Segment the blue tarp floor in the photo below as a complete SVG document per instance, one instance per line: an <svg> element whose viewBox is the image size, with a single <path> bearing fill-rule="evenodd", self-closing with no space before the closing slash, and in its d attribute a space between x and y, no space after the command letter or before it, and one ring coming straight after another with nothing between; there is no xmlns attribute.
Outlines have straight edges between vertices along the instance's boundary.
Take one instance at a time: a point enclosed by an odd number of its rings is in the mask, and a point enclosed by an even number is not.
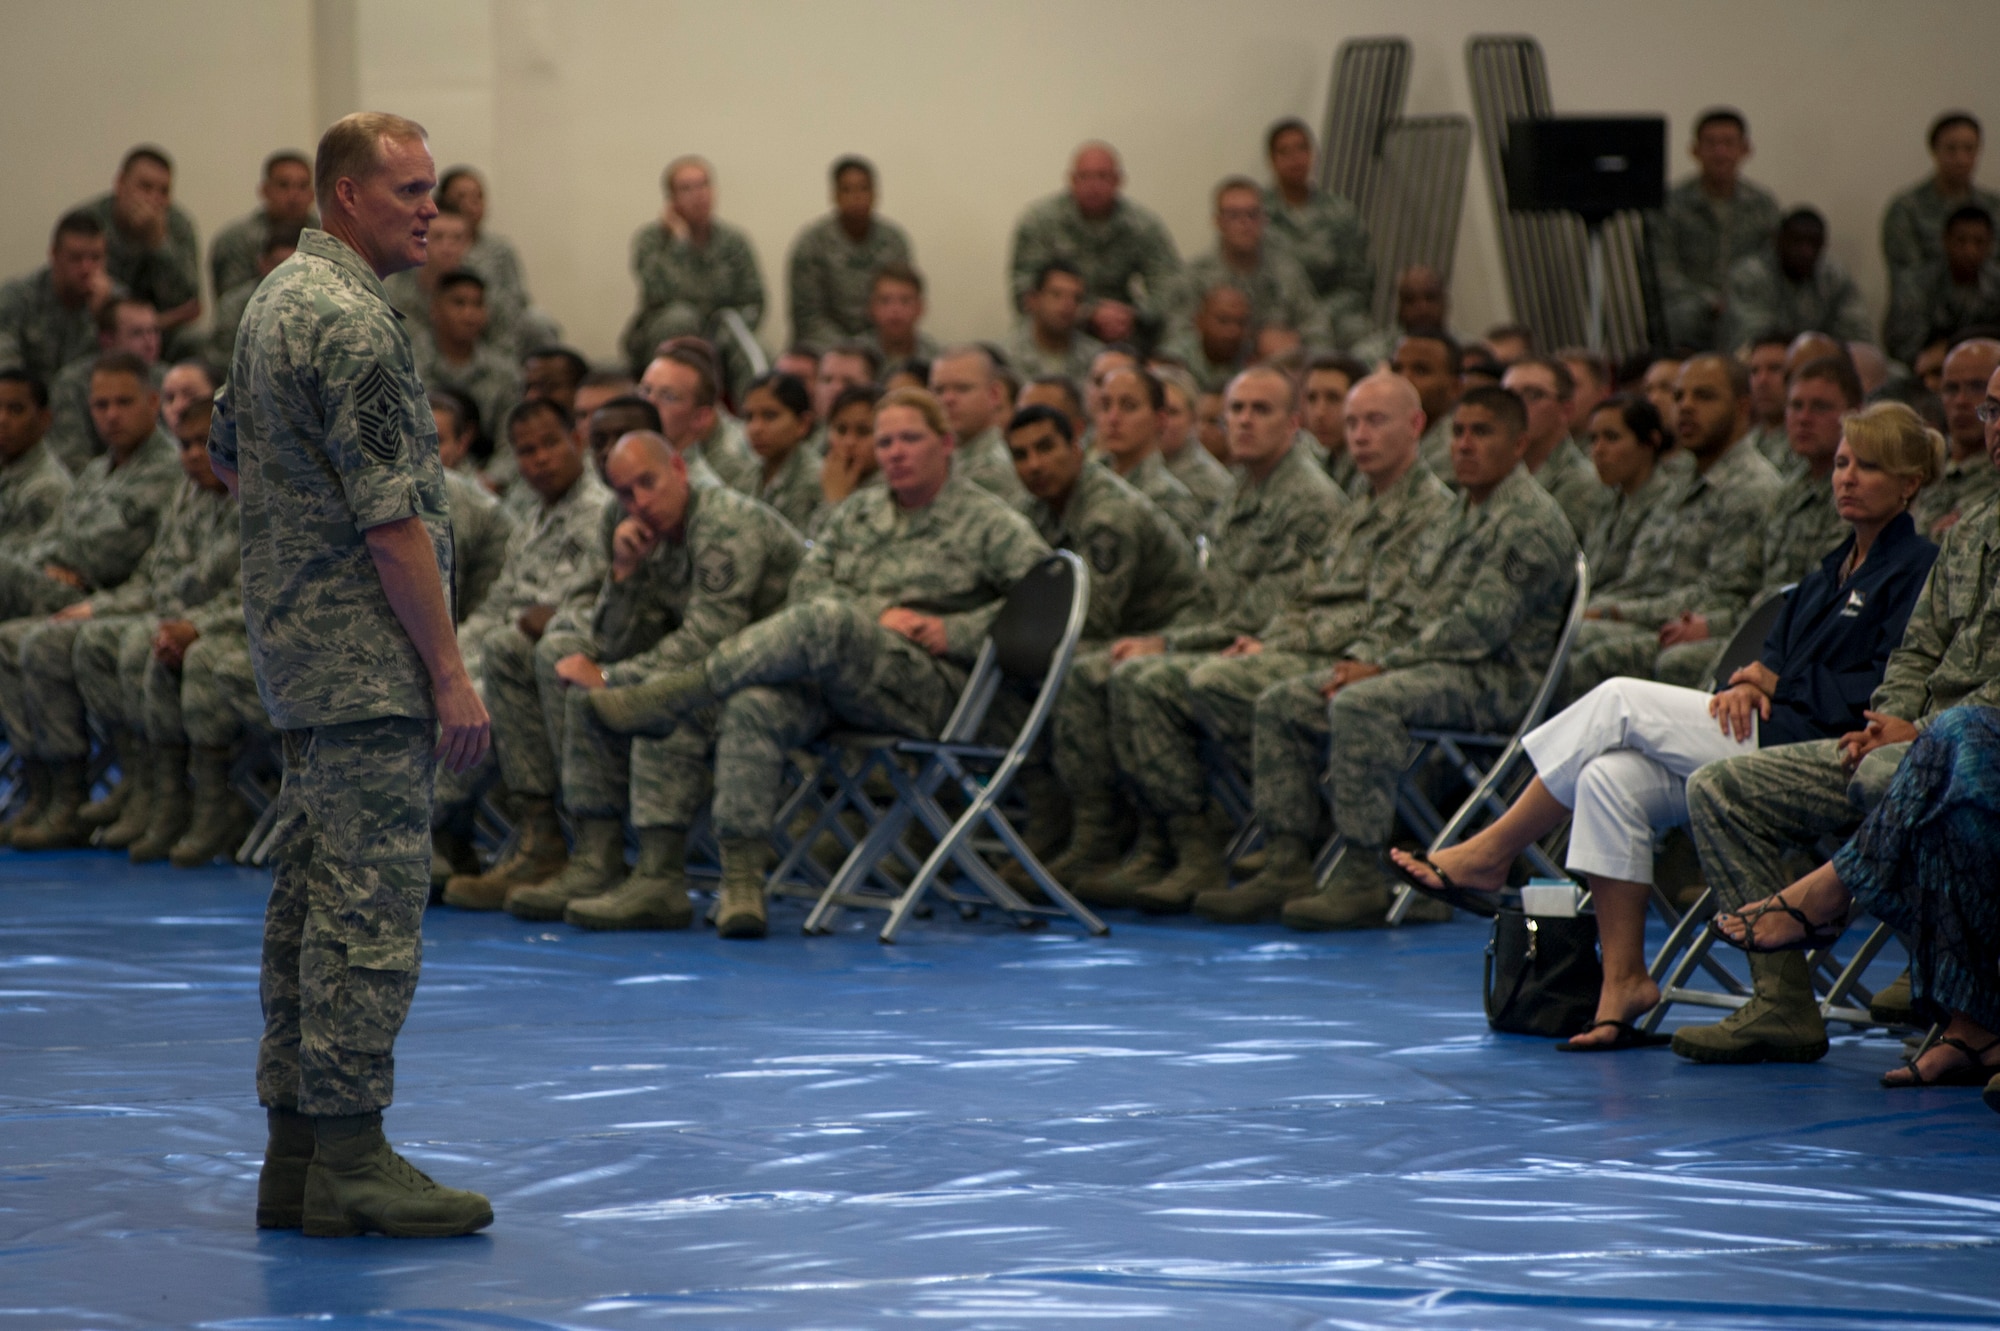
<svg viewBox="0 0 2000 1331"><path fill-rule="evenodd" d="M832 937L801 938L799 906L781 903L768 941L725 943L711 933L598 935L434 909L388 1130L423 1169L491 1196L499 1219L483 1236L451 1241L313 1240L251 1226L263 1123L251 1090L263 874L135 868L99 852L24 857L0 853L0 1331L163 1326L369 1328L963 1328L1768 1327L2000 1326L2000 1120L1969 1090L1880 1091L1899 1041L1837 1028L1832 1054L1810 1067L1695 1067L1663 1049L1587 1058L1486 1030L1476 997L1484 927L1472 921L1343 937L1115 916L1109 939L937 918L885 949L862 918Z"/></svg>

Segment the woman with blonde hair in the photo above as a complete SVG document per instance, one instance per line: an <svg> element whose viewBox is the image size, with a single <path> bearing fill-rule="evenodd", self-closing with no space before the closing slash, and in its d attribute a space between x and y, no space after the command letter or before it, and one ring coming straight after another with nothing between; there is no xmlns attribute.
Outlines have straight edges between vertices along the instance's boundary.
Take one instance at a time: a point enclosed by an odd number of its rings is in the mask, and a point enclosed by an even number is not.
<svg viewBox="0 0 2000 1331"><path fill-rule="evenodd" d="M1525 748L1538 774L1504 815L1465 842L1427 855L1392 851L1392 869L1415 888L1477 913L1491 914L1516 855L1567 820L1573 820L1567 865L1592 891L1604 968L1597 1018L1590 1029L1559 1046L1566 1051L1614 1050L1666 1043L1666 1037L1642 1034L1633 1023L1660 1000L1643 951L1655 834L1687 822L1686 779L1701 765L1765 747L1831 737L1863 728L1863 712L1921 591L1937 549L1915 531L1908 505L1943 467L1943 440L1902 403L1882 403L1846 418L1835 462L1832 490L1849 538L1796 586L1755 661L1736 671L1716 694L1636 678L1611 679L1526 736Z"/></svg>

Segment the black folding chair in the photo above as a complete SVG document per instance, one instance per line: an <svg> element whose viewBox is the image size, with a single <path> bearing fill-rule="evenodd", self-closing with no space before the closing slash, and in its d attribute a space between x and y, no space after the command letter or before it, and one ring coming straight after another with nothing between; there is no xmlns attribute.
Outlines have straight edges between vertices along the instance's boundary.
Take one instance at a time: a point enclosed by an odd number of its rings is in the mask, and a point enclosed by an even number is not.
<svg viewBox="0 0 2000 1331"><path fill-rule="evenodd" d="M1011 591L995 618L952 715L937 740L846 734L834 736L824 765L835 785L805 842L837 826L840 811L854 808L870 825L805 921L806 932L829 932L843 908L887 910L879 940L892 943L906 919L933 893L969 916L988 905L1004 911L1024 925L1054 918L1073 919L1095 936L1109 930L1034 857L1000 806L1050 716L1068 673L1088 605L1088 574L1079 558L1060 550L1030 571ZM980 743L977 738L1000 688L1006 682L1034 690L1033 704L1007 744ZM973 837L989 832L1026 870L1048 903L1031 903L1009 886L979 854ZM915 869L899 889L880 872L892 854ZM886 780L895 798L884 808L866 793L871 776ZM948 784L966 803L956 819L948 815L937 797ZM917 826L936 841L922 856L909 843ZM947 866L956 871L949 883L942 877ZM854 768L842 759L850 755L861 759Z"/></svg>

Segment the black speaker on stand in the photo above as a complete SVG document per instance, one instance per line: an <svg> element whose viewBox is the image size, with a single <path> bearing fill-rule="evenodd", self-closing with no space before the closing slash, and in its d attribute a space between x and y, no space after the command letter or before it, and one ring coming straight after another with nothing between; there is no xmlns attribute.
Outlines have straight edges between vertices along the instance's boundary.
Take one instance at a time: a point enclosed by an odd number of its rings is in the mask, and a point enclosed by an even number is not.
<svg viewBox="0 0 2000 1331"><path fill-rule="evenodd" d="M1565 211L1579 216L1587 229L1588 346L1601 352L1604 342L1605 265L1603 227L1618 211L1659 209L1664 202L1667 125L1664 117L1554 117L1511 121L1504 160L1509 211Z"/></svg>

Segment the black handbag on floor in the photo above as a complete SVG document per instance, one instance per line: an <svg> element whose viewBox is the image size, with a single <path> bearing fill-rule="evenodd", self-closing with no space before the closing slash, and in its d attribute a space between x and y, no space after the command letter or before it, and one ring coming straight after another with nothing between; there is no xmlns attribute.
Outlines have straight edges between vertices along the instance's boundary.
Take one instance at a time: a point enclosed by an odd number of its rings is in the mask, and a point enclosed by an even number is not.
<svg viewBox="0 0 2000 1331"><path fill-rule="evenodd" d="M1504 909L1495 917L1486 953L1483 1006L1490 1026L1497 1031L1552 1038L1568 1038L1584 1031L1594 1019L1603 978L1594 916L1562 917L1528 916L1517 910Z"/></svg>

